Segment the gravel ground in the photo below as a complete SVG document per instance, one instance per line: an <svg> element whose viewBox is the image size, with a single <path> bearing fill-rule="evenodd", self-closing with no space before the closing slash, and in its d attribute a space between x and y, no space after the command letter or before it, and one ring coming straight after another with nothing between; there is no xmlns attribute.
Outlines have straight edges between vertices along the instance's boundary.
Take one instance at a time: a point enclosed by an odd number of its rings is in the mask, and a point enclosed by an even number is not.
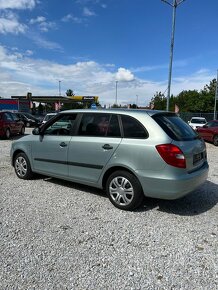
<svg viewBox="0 0 218 290"><path fill-rule="evenodd" d="M116 209L102 192L98 190L51 178L40 177L30 181L23 181L17 178L10 164L9 150L12 140L0 140L0 289L77 289L81 290L116 289L180 289L213 290L218 289L217 264L218 210L218 148L211 144L207 144L210 171L208 180L202 187L191 194L177 201L167 201L151 199L146 199L144 205L136 212L127 212Z"/></svg>

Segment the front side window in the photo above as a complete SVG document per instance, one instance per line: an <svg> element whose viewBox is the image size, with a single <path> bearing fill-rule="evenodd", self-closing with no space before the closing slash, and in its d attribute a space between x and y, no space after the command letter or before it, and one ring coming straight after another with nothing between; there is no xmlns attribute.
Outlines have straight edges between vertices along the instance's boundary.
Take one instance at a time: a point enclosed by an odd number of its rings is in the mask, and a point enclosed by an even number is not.
<svg viewBox="0 0 218 290"><path fill-rule="evenodd" d="M123 115L121 116L122 124L123 128L124 138L130 138L143 139L148 137L148 135L145 129L140 122L132 117Z"/></svg>
<svg viewBox="0 0 218 290"><path fill-rule="evenodd" d="M44 134L47 135L71 135L72 133L73 126L76 119L77 114L62 114L56 119L55 119L53 123L52 123L45 129Z"/></svg>

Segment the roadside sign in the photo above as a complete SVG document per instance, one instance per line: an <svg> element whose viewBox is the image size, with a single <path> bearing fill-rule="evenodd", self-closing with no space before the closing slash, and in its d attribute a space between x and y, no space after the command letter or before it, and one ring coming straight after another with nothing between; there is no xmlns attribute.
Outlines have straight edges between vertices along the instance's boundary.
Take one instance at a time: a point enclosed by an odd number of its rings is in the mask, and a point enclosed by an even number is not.
<svg viewBox="0 0 218 290"><path fill-rule="evenodd" d="M96 109L97 107L95 103L94 103L91 105L91 109Z"/></svg>

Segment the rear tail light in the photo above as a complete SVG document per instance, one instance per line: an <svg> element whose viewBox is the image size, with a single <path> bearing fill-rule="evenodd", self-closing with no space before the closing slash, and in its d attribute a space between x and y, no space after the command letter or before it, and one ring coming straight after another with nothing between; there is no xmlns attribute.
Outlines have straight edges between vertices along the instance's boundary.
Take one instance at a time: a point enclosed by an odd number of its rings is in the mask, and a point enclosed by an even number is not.
<svg viewBox="0 0 218 290"><path fill-rule="evenodd" d="M175 167L182 168L186 168L186 162L185 157L183 153L180 148L172 144L160 144L162 145L157 145L156 148L158 152L165 162L170 165Z"/></svg>

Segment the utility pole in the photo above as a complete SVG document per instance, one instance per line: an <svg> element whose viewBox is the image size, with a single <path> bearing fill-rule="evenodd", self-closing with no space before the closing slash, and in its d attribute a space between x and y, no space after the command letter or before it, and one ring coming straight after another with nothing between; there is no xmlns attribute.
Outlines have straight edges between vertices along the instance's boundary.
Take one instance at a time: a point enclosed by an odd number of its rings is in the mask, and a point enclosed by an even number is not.
<svg viewBox="0 0 218 290"><path fill-rule="evenodd" d="M216 88L215 95L214 110L214 120L218 119L216 117L216 105L218 97L218 69L217 71L217 79Z"/></svg>
<svg viewBox="0 0 218 290"><path fill-rule="evenodd" d="M61 96L61 80L58 80L59 84L59 96Z"/></svg>
<svg viewBox="0 0 218 290"><path fill-rule="evenodd" d="M176 9L181 3L185 1L186 0L173 0L173 3L169 2L166 0L161 0L161 1L166 3L172 7L173 9L172 27L171 37L170 54L169 68L168 85L167 99L167 103L166 110L169 111L169 107L170 93L171 88L172 70L173 55L174 43L175 28L176 18Z"/></svg>
<svg viewBox="0 0 218 290"><path fill-rule="evenodd" d="M115 103L117 106L117 87L118 81L116 81L116 86L115 99Z"/></svg>

